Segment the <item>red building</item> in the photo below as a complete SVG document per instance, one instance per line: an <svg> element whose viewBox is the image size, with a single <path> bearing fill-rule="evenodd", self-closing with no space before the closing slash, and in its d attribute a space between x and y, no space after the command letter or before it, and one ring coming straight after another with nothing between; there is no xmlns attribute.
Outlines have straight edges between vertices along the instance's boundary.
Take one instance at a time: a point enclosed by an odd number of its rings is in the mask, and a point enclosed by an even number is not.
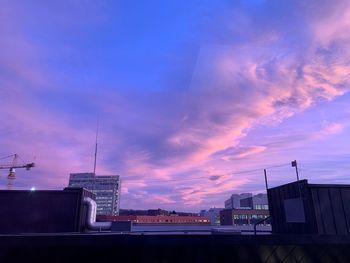
<svg viewBox="0 0 350 263"><path fill-rule="evenodd" d="M137 215L127 216L118 216L102 215L98 215L97 218L98 221L133 221L134 224L165 224L165 225L169 224L192 225L210 225L210 222L208 218L199 216L162 216L164 215L158 216L141 216Z"/></svg>

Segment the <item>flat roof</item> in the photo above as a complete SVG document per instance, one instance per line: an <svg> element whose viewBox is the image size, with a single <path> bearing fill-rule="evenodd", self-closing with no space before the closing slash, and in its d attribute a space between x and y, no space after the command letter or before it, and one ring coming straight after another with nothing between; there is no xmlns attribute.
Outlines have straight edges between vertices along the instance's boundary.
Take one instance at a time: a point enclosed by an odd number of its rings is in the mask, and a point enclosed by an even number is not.
<svg viewBox="0 0 350 263"><path fill-rule="evenodd" d="M350 188L350 184L309 184L307 179L303 179L299 181L299 183L303 184L307 184L307 187L322 188ZM298 182L298 181L294 181L292 182L269 188L268 189L268 190L272 189L276 189L280 187L285 187L289 185L293 185L298 183Z"/></svg>

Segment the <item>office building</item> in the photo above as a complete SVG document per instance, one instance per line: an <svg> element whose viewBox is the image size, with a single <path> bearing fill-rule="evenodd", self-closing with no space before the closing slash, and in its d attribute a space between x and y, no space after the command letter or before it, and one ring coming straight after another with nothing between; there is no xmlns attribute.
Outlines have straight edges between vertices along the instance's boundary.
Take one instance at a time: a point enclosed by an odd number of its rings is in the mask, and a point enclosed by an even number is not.
<svg viewBox="0 0 350 263"><path fill-rule="evenodd" d="M230 198L225 201L225 209L220 212L220 225L249 226L253 225L257 222L269 216L268 201L267 194L263 194L261 193L253 196L252 193L243 193L239 194L232 194ZM263 222L263 225L270 225L269 219L265 222Z"/></svg>
<svg viewBox="0 0 350 263"><path fill-rule="evenodd" d="M249 197L241 199L240 202L240 207L255 209L260 210L260 209L267 210L268 210L268 203L267 194L259 193L259 194Z"/></svg>
<svg viewBox="0 0 350 263"><path fill-rule="evenodd" d="M232 194L230 198L225 201L225 209L230 209L237 208L241 207L240 200L243 199L247 198L252 197L252 193L242 193L240 194Z"/></svg>
<svg viewBox="0 0 350 263"><path fill-rule="evenodd" d="M120 194L121 184L119 175L111 175L97 176L93 173L71 173L69 180L69 187L82 187L91 191L96 195L97 211L97 215L119 215Z"/></svg>

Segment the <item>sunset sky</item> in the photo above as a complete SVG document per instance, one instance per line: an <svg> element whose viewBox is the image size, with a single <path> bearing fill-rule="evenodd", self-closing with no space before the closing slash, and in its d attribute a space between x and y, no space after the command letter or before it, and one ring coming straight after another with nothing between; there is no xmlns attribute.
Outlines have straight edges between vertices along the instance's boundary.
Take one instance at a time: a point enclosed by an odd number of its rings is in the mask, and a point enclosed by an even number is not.
<svg viewBox="0 0 350 263"><path fill-rule="evenodd" d="M225 200L233 193L250 191L256 193L265 191L263 168L267 168L270 187L295 180L295 171L289 163L296 158L300 169L300 176L312 183L350 183L350 2L346 0L240 0L175 0L171 1L91 0L0 0L0 157L18 153L26 162L35 162L37 166L30 171L18 170L14 189L61 189L68 185L69 172L92 172L97 118L99 114L99 150L97 162L97 175L120 174L122 181L121 208L139 209L158 208L192 211L214 207L223 207ZM6 189L7 170L1 170L0 189ZM6 163L10 160L0 160L0 164Z"/></svg>

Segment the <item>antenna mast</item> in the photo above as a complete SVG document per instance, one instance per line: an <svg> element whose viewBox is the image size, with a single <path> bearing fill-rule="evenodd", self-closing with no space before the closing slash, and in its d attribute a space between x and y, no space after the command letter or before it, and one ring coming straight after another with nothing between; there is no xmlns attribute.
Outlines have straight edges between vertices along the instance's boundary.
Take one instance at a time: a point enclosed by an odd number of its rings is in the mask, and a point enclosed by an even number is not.
<svg viewBox="0 0 350 263"><path fill-rule="evenodd" d="M99 116L98 114L97 121L96 134L95 143L95 147L94 162L94 175L96 172L96 164L97 156L98 140L99 124Z"/></svg>

